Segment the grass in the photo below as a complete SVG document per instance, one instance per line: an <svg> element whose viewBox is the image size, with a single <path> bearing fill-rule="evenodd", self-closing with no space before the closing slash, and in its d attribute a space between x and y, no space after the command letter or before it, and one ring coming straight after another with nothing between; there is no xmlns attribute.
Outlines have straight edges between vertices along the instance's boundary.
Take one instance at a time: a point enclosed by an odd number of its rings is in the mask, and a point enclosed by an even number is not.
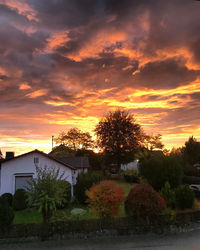
<svg viewBox="0 0 200 250"><path fill-rule="evenodd" d="M91 214L89 210L87 205L71 204L70 204L68 208L62 210L58 210L55 215L52 219L55 220L63 220L76 219L78 218L71 215L71 210L74 208L81 208L85 210L86 210L86 214L80 217L79 219L83 220L87 220L96 218L98 217L92 214ZM14 224L22 224L37 223L41 223L42 221L42 215L37 210L31 209L25 209L27 210L20 211L16 211L15 213ZM117 181L117 182L125 191L125 197L127 196L130 190L134 185L134 184L129 183L122 181ZM120 211L119 212L118 217L123 217L125 216L124 205L123 203L120 207Z"/></svg>
<svg viewBox="0 0 200 250"><path fill-rule="evenodd" d="M17 224L22 224L37 223L41 223L42 221L42 217L41 212L40 214L37 210L31 209L25 209L27 210L17 211L15 213L14 222L12 223Z"/></svg>

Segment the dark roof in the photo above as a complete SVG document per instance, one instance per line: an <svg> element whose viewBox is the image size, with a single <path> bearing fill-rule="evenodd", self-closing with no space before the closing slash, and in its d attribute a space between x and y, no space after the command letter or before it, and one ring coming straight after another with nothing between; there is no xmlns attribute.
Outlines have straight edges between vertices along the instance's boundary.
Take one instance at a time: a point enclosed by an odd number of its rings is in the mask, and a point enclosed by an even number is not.
<svg viewBox="0 0 200 250"><path fill-rule="evenodd" d="M10 159L4 159L0 162L2 165L2 163L14 160L17 158L19 158L25 156L29 154L36 153L38 153L50 159L63 165L66 167L67 167L74 170L77 168L73 166L69 163L69 164L65 162L58 160L60 159L55 159L55 158L43 152L36 149L32 151L31 151L15 157Z"/></svg>
<svg viewBox="0 0 200 250"><path fill-rule="evenodd" d="M75 157L64 157L56 158L60 161L64 163L69 164L71 165L77 169L84 168L88 168L90 167L88 157L86 156L77 156Z"/></svg>

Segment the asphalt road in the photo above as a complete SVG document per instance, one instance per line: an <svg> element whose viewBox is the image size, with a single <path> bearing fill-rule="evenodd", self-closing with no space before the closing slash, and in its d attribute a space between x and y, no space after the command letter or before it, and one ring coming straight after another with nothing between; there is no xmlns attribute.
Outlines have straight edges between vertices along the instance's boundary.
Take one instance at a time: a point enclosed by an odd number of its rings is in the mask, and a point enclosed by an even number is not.
<svg viewBox="0 0 200 250"><path fill-rule="evenodd" d="M39 249L43 250L50 249L60 249L75 250L133 250L139 249L150 250L196 250L200 250L200 230L190 232L177 234L173 235L146 235L132 236L126 237L122 236L114 238L83 239L79 240L71 240L49 241L42 242L38 241L21 243L23 242L14 243L0 244L0 249L5 250L26 250Z"/></svg>

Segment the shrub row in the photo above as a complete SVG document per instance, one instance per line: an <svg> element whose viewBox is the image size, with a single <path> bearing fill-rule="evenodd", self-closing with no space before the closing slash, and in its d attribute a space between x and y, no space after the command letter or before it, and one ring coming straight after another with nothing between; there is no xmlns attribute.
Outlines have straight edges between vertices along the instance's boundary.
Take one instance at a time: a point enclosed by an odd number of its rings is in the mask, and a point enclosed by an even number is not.
<svg viewBox="0 0 200 250"><path fill-rule="evenodd" d="M182 182L183 172L183 168L175 157L162 155L149 155L151 156L145 158L140 161L139 170L142 177L146 179L151 186L156 190L158 191L164 186L165 182L169 182L169 183L172 188L178 187Z"/></svg>
<svg viewBox="0 0 200 250"><path fill-rule="evenodd" d="M126 235L135 233L136 234L145 233L149 231L158 232L163 232L165 228L169 229L168 216L163 215L154 217L150 217L149 220L130 217L112 218L103 219L79 220L73 220L53 222L45 225L39 224L18 224L11 227L9 231L0 234L0 238L37 237L41 237L41 239L46 239L55 236L57 237L57 239L65 237L77 237L76 234L80 237L91 236L90 232L91 233L98 235L97 233L106 230L106 234L110 229L112 234L115 228L117 235ZM194 212L189 212L176 215L174 223L178 227L182 225L188 224L189 221L196 221L200 219L200 211L196 211Z"/></svg>

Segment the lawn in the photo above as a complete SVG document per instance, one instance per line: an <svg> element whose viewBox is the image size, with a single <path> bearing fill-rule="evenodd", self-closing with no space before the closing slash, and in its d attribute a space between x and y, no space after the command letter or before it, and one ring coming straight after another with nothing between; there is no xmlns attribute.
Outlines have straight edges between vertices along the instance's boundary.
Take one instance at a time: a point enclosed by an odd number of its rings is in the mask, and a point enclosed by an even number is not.
<svg viewBox="0 0 200 250"><path fill-rule="evenodd" d="M21 223L25 224L32 223L41 223L42 221L42 215L37 210L31 209L25 209L27 210L20 211L16 211L15 213L14 224L21 224ZM86 210L86 214L80 218L78 219L82 219L85 220L90 219L97 218L96 216L90 213L87 205L70 204L68 208L62 210L58 210L56 214L53 219L54 220L77 219L73 216L70 213L73 208L81 208L85 210ZM129 191L134 184L132 184L122 181L117 181L120 186L124 188L125 192L125 197L127 196ZM117 216L121 217L125 216L124 205L123 203L120 208L119 215Z"/></svg>

